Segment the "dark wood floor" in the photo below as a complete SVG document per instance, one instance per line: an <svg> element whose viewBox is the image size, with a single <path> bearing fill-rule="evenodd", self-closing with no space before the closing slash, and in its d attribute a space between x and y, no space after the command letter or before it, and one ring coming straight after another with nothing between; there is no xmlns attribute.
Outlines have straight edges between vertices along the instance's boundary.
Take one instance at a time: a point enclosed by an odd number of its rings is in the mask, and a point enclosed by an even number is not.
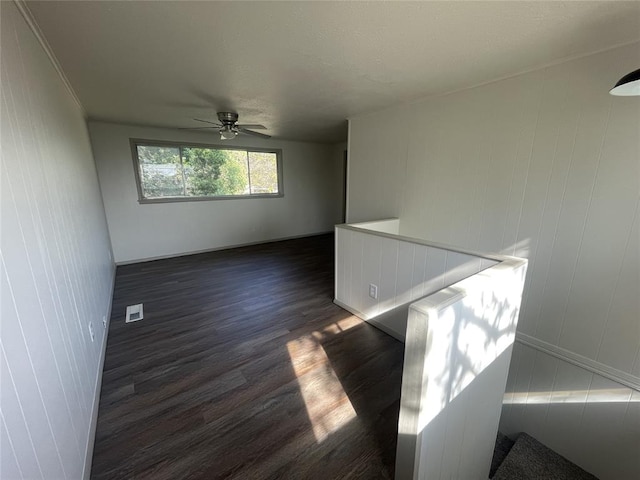
<svg viewBox="0 0 640 480"><path fill-rule="evenodd" d="M118 267L104 371L92 472L92 479L302 479L393 478L403 350L403 345L333 304L333 235L314 237ZM124 324L125 307L144 302L144 321Z"/></svg>

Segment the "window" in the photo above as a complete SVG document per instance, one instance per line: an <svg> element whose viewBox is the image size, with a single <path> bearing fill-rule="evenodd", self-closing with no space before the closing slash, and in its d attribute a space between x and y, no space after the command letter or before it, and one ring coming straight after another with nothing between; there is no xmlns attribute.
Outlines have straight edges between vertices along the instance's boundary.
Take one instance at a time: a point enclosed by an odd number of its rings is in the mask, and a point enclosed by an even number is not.
<svg viewBox="0 0 640 480"><path fill-rule="evenodd" d="M181 144L131 139L131 143L140 203L146 203L234 198L243 197L275 197L282 196L282 179L281 150L274 150L189 144Z"/></svg>

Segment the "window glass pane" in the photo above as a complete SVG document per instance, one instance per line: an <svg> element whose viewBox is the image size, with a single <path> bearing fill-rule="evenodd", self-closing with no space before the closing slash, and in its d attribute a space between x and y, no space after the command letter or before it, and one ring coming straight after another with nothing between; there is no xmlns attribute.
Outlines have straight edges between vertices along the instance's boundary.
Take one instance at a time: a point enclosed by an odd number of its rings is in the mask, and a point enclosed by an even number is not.
<svg viewBox="0 0 640 480"><path fill-rule="evenodd" d="M220 188L223 195L245 195L249 194L249 183L247 159L247 151L229 150L227 160L221 167L220 178Z"/></svg>
<svg viewBox="0 0 640 480"><path fill-rule="evenodd" d="M182 151L186 182L187 195L194 196L215 196L240 195L248 193L248 180L246 158L246 151L226 150L206 148L184 147Z"/></svg>
<svg viewBox="0 0 640 480"><path fill-rule="evenodd" d="M192 146L181 144L154 145L134 144L138 158L134 158L139 173L141 200L168 199L185 200L189 197L200 199L245 196L278 195L280 152L258 152L241 149L232 149L204 146Z"/></svg>
<svg viewBox="0 0 640 480"><path fill-rule="evenodd" d="M275 153L259 152L248 152L250 175L250 193L255 194L278 193L278 183L277 156Z"/></svg>
<svg viewBox="0 0 640 480"><path fill-rule="evenodd" d="M185 196L179 152L179 148L172 147L150 146L137 145L137 148L143 195L146 198L153 198L171 196Z"/></svg>

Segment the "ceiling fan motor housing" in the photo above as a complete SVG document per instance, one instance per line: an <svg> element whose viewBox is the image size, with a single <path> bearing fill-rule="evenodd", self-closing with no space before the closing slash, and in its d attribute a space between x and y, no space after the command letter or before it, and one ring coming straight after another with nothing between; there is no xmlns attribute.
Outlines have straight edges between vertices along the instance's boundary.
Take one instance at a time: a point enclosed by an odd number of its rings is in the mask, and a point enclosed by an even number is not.
<svg viewBox="0 0 640 480"><path fill-rule="evenodd" d="M229 112L217 112L217 116L220 122L224 125L233 125L237 122L239 117L237 113Z"/></svg>
<svg viewBox="0 0 640 480"><path fill-rule="evenodd" d="M238 114L231 112L217 112L217 116L222 125L222 127L219 131L222 140L231 139L238 135L238 130L236 126L236 122L238 121Z"/></svg>
<svg viewBox="0 0 640 480"><path fill-rule="evenodd" d="M213 126L199 128L218 128L222 140L227 140L232 139L240 133L252 135L267 139L271 136L250 130L254 128L261 129L267 129L262 125L256 124L238 125L237 122L239 117L238 113L230 112L217 112L217 117L220 123L211 122L210 120L193 119Z"/></svg>

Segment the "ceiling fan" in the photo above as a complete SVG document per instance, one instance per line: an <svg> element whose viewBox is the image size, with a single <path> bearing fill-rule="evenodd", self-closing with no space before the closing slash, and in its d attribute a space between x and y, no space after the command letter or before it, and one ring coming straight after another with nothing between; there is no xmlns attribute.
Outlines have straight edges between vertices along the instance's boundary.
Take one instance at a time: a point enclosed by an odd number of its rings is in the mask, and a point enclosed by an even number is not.
<svg viewBox="0 0 640 480"><path fill-rule="evenodd" d="M186 129L204 129L213 128L218 129L222 140L229 140L235 138L239 133L251 135L268 139L272 136L250 130L252 129L266 129L265 126L258 124L237 124L239 114L231 112L217 112L219 123L209 121L195 118L193 120L213 125L209 127L192 127Z"/></svg>

